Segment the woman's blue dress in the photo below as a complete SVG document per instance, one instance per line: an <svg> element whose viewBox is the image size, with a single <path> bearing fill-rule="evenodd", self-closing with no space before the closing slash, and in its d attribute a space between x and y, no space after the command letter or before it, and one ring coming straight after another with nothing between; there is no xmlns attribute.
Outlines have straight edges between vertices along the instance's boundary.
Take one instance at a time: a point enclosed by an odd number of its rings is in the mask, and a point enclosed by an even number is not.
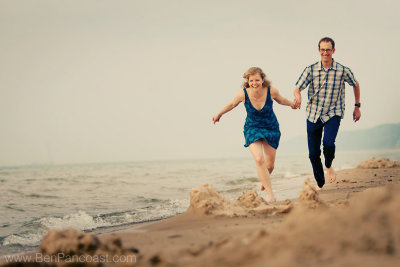
<svg viewBox="0 0 400 267"><path fill-rule="evenodd" d="M248 96L246 88L243 89L245 94L245 100L244 105L247 111L247 115L244 127L245 147L248 147L252 143L256 141L261 139L265 139L269 145L276 149L278 148L281 134L279 128L279 124L275 115L273 111L273 102L270 93L270 87L268 87L267 98L264 106L260 111L254 108Z"/></svg>

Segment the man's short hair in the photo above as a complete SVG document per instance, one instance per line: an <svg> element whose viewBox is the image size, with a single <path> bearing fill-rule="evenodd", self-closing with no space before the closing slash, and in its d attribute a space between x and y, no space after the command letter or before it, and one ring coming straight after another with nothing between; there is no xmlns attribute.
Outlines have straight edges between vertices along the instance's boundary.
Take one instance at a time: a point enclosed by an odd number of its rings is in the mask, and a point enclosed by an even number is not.
<svg viewBox="0 0 400 267"><path fill-rule="evenodd" d="M332 45L332 49L336 48L335 47L335 43L334 40L328 37L325 37L321 39L318 44L318 48L320 48L320 43L323 42L330 42Z"/></svg>

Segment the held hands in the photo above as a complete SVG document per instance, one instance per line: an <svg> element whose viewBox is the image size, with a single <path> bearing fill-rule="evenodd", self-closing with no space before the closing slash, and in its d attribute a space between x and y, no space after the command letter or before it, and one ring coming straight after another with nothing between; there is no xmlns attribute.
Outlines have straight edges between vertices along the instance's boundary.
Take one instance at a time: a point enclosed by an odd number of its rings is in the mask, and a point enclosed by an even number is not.
<svg viewBox="0 0 400 267"><path fill-rule="evenodd" d="M294 103L294 109L300 109L301 107L301 96L300 91L299 93L296 89L294 92L294 98L295 96Z"/></svg>
<svg viewBox="0 0 400 267"><path fill-rule="evenodd" d="M293 109L297 109L296 102L295 100L291 101L290 102L290 107Z"/></svg>
<svg viewBox="0 0 400 267"><path fill-rule="evenodd" d="M356 122L360 119L361 115L361 112L359 108L357 107L355 107L353 114L353 121Z"/></svg>

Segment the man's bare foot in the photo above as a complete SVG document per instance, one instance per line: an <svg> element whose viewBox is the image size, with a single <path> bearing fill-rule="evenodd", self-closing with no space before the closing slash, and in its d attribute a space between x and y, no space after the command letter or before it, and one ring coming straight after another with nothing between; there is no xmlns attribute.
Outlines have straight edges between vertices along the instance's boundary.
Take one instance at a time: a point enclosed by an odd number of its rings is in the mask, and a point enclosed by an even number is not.
<svg viewBox="0 0 400 267"><path fill-rule="evenodd" d="M331 167L326 169L327 171L328 179L329 183L332 183L336 181L336 173L334 169L332 168L334 167Z"/></svg>
<svg viewBox="0 0 400 267"><path fill-rule="evenodd" d="M272 203L276 202L276 199L273 195L272 197L268 197L267 203L268 201L268 203Z"/></svg>

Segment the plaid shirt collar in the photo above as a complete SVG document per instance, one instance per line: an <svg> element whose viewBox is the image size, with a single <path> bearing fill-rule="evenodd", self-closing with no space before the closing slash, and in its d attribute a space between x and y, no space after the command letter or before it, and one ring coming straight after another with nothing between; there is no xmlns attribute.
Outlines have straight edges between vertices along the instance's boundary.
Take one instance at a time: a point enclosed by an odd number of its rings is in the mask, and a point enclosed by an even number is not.
<svg viewBox="0 0 400 267"><path fill-rule="evenodd" d="M332 61L332 66L328 69L332 69L336 71L337 69L337 64L335 60L333 58ZM319 61L316 67L316 70L320 70L324 69L322 65L322 61Z"/></svg>

